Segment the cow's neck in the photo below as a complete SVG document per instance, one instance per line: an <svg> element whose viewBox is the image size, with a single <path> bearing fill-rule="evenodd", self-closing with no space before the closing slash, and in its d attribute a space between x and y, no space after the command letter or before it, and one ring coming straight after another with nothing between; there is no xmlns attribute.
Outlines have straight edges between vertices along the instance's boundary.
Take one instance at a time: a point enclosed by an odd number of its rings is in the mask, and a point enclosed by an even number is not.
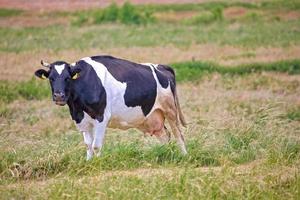
<svg viewBox="0 0 300 200"><path fill-rule="evenodd" d="M84 116L84 114L83 110L82 105L79 100L80 99L75 99L72 93L71 94L67 102L67 104L69 108L70 113L73 120L77 122L75 123L80 123Z"/></svg>
<svg viewBox="0 0 300 200"><path fill-rule="evenodd" d="M84 116L84 112L94 119L96 119L101 122L103 120L103 116L106 105L106 92L103 87L100 87L99 82L84 81L80 81L79 85L73 85L70 96L67 103L73 120L74 120L78 123L82 120ZM93 88L95 90L89 90L89 88ZM97 87L93 86L95 83Z"/></svg>

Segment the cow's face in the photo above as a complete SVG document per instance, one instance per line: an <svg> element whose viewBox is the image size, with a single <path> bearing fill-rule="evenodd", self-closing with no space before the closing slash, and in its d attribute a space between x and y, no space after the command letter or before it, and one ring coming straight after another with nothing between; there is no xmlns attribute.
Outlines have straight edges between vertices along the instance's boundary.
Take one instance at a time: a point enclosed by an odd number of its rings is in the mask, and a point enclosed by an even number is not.
<svg viewBox="0 0 300 200"><path fill-rule="evenodd" d="M78 73L71 69L70 65L67 63L62 61L58 61L51 64L46 63L42 61L42 65L48 68L48 71L43 69L40 69L35 72L36 76L42 79L49 79L52 91L52 93L53 101L58 105L62 106L66 104L70 95L72 81L78 77Z"/></svg>

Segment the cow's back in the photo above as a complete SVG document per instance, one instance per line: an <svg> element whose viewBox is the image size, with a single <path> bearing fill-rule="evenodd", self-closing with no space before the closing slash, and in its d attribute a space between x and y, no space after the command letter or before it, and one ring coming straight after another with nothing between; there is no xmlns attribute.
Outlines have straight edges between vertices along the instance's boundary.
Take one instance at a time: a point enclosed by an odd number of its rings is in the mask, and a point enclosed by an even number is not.
<svg viewBox="0 0 300 200"><path fill-rule="evenodd" d="M91 59L102 64L106 67L108 72L118 81L122 83L126 83L126 90L124 95L124 99L126 106L131 107L141 106L144 116L146 116L152 109L156 99L157 93L157 84L155 79L153 75L152 69L148 66L143 65L132 62L126 60L115 58L111 56L92 56Z"/></svg>

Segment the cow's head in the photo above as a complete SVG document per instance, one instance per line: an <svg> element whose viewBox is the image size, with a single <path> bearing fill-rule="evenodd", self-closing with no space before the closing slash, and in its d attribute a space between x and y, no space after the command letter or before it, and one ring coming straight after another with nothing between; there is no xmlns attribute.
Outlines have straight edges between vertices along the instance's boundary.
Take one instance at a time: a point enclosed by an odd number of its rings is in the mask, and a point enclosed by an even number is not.
<svg viewBox="0 0 300 200"><path fill-rule="evenodd" d="M57 61L53 63L49 64L43 61L41 61L42 66L43 66L49 69L48 70L40 69L35 72L36 76L42 79L49 79L52 91L53 100L57 105L61 105L62 106L66 104L70 95L71 88L72 82L73 80L78 78L79 74L78 76L79 71L72 67L67 63L63 61Z"/></svg>

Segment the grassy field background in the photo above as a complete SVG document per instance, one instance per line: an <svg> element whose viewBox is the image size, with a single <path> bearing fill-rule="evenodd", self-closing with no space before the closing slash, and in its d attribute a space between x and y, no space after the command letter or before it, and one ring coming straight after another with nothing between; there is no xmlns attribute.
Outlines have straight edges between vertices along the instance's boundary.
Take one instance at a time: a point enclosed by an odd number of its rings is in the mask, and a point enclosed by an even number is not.
<svg viewBox="0 0 300 200"><path fill-rule="evenodd" d="M272 199L300 199L300 191L300 3L296 1L275 1L233 1L204 2L196 4L134 5L127 3L122 6L114 4L102 9L63 11L33 11L0 8L0 177L0 199ZM33 75L42 59L52 62L58 60L73 62L82 57L99 54L108 54L138 62L148 62L170 64L176 71L181 105L189 126L184 130L189 154L183 158L173 140L169 145L160 145L156 138L146 137L135 129L124 131L108 129L102 156L85 162L85 144L70 118L67 107L57 107L51 102L49 84L45 81L36 80Z"/></svg>

